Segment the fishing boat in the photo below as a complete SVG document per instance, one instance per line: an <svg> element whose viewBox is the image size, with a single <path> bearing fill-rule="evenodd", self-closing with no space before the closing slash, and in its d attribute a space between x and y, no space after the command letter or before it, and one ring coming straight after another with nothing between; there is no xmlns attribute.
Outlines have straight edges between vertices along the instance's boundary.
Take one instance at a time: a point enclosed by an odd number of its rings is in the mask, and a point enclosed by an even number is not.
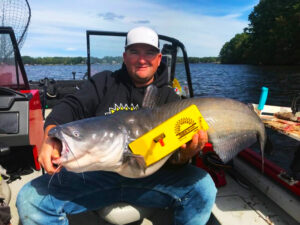
<svg viewBox="0 0 300 225"><path fill-rule="evenodd" d="M2 179L1 182L9 181L11 197L4 185L1 186L11 209L12 215L11 224L19 224L17 211L15 207L16 196L22 185L34 178L44 173L37 160L37 153L41 145L43 134L43 121L55 103L65 94L75 92L84 81L80 79L61 82L45 79L34 84L28 81L26 73L17 44L13 29L9 27L0 27L0 39L4 36L10 40L13 52L9 58L0 62L0 157L0 164L7 170L9 180ZM243 150L229 165L222 165L214 168L202 155L197 156L192 163L207 170L213 178L218 189L216 201L208 224L220 224L225 225L239 224L243 225L250 224L300 224L299 180L277 165L266 159L263 173L261 170L262 160L256 151L252 148ZM168 209L153 209L134 206L124 203L120 203L96 211L70 216L70 224L172 224L172 211ZM187 53L183 44L177 39L159 34L162 45L163 62L168 66L168 80L178 94L183 98L194 98L193 88ZM104 43L103 39L119 38L120 43L125 43L126 32L94 31L87 31L87 80L101 69L101 65L92 62L98 49L93 49L100 43ZM266 125L281 132L283 136L288 135L299 141L300 135L293 130L285 129L281 130L269 121L276 122L276 112L290 109L266 105L260 113L262 119ZM176 68L178 55L182 56L185 70L178 72ZM203 151L204 153L213 152L213 146L207 144ZM295 127L299 123L295 122Z"/></svg>

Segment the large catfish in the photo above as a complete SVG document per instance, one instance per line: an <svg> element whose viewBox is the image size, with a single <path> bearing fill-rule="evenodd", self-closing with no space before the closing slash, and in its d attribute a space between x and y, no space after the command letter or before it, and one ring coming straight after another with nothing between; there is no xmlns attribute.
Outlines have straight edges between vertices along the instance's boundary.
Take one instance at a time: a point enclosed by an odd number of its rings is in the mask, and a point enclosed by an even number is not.
<svg viewBox="0 0 300 225"><path fill-rule="evenodd" d="M62 143L62 149L61 156L56 162L70 171L79 172L99 170L116 172L125 177L136 178L144 177L150 175L156 171L167 161L171 154L146 168L141 165L141 157L131 153L128 144L134 140L192 104L196 105L209 126L208 132L209 142L213 144L214 150L224 163L228 162L242 150L259 141L261 150L262 156L266 140L265 127L255 112L246 105L240 102L231 99L221 98L205 98L192 98L166 104L162 106L151 109L142 109L131 112L125 111L106 116L95 117L72 122L52 128L49 132L50 136L59 139Z"/></svg>

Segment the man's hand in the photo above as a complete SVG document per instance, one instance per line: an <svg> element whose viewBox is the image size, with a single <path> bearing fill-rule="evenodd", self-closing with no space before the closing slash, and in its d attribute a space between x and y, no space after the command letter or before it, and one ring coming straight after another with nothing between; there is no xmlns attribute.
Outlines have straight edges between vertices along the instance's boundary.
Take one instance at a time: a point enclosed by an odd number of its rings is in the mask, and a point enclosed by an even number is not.
<svg viewBox="0 0 300 225"><path fill-rule="evenodd" d="M208 141L208 136L206 131L200 130L199 132L194 135L191 141L181 146L181 148L178 152L177 154L178 154L177 160L172 160L170 161L174 164L182 164L188 162L189 160L203 149L205 145Z"/></svg>
<svg viewBox="0 0 300 225"><path fill-rule="evenodd" d="M55 125L50 125L46 128L45 133L44 140L40 152L39 150L39 155L38 160L40 164L41 164L48 174L52 174L60 171L60 168L56 168L58 167L52 163L52 160L56 159L60 157L61 148L62 148L61 144L59 141L52 138L48 136L48 133L51 128L55 127Z"/></svg>

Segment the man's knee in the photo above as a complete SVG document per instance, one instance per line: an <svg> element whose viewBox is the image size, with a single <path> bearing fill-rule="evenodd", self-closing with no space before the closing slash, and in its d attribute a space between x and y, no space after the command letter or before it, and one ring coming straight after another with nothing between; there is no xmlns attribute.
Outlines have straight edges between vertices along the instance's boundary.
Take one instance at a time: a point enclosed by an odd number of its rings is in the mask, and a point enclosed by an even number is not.
<svg viewBox="0 0 300 225"><path fill-rule="evenodd" d="M183 200L182 204L199 204L203 206L204 207L212 207L215 201L217 190L214 182L210 175L207 172L202 169L198 168L193 168L194 171L192 181L194 181L190 185L190 190L186 190L187 192L183 198L182 200Z"/></svg>
<svg viewBox="0 0 300 225"><path fill-rule="evenodd" d="M22 187L17 196L16 203L16 207L17 207L20 219L22 222L22 224L45 224L43 220L43 214L40 213L44 210L46 211L53 205L47 200L50 200L45 197L48 195L41 195L41 193L37 191L35 186L34 186L31 181Z"/></svg>
<svg viewBox="0 0 300 225"><path fill-rule="evenodd" d="M17 196L16 202L16 206L19 212L20 211L30 211L30 208L34 208L34 205L39 204L43 196L40 196L36 189L32 184L32 182L29 182L22 187Z"/></svg>
<svg viewBox="0 0 300 225"><path fill-rule="evenodd" d="M200 168L194 166L189 168L193 171L193 179L194 183L192 186L192 190L190 191L195 193L190 193L193 195L200 198L204 201L210 202L214 202L215 200L216 195L217 191L215 184L211 176L204 170Z"/></svg>
<svg viewBox="0 0 300 225"><path fill-rule="evenodd" d="M18 209L22 208L25 203L25 206L27 202L29 202L32 197L31 197L33 193L32 186L31 187L30 183L28 183L24 185L19 192L17 196L16 203L16 205Z"/></svg>
<svg viewBox="0 0 300 225"><path fill-rule="evenodd" d="M22 203L23 202L26 195L27 192L28 194L28 183L26 184L22 187L18 193L16 201L17 206L21 204L19 203Z"/></svg>
<svg viewBox="0 0 300 225"><path fill-rule="evenodd" d="M194 189L194 190L201 199L203 203L204 204L211 205L211 208L213 204L214 204L216 196L217 190L214 182L210 175L207 173L204 177L195 184Z"/></svg>
<svg viewBox="0 0 300 225"><path fill-rule="evenodd" d="M177 205L175 208L175 216L176 224L206 224L210 216L213 205L215 201L217 191L214 183L212 179L209 174L204 171L200 169L197 175L196 173L193 181L196 181L191 185L189 186L189 190L184 189L187 191L184 196L177 200ZM198 180L195 179L198 176Z"/></svg>

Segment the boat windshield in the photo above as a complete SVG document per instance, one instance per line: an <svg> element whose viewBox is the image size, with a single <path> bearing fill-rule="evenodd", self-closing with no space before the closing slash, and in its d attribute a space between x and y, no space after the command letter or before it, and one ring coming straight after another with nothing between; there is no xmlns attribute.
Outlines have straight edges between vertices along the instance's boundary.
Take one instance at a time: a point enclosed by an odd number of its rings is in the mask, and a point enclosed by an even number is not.
<svg viewBox="0 0 300 225"><path fill-rule="evenodd" d="M19 54L20 54L16 43L12 37L13 34L11 33L12 29L0 29L0 86L15 89L15 90L28 89L27 78L22 62ZM21 67L23 66L23 70Z"/></svg>

